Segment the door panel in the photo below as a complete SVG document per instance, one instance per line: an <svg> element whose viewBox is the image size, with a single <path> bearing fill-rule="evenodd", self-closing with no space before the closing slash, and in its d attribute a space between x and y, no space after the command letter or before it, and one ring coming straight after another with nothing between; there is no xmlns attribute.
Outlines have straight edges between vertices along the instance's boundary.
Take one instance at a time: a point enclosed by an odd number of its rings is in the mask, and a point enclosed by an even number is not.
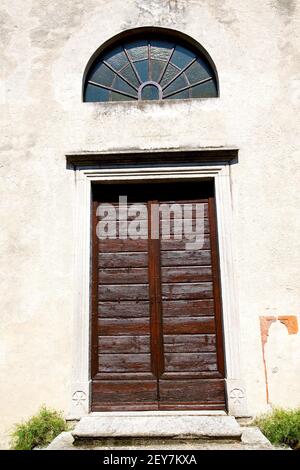
<svg viewBox="0 0 300 470"><path fill-rule="evenodd" d="M115 409L122 410L142 410L146 408L150 410L153 409L158 409L157 400L157 382L152 380L131 379L133 380L102 380L93 382L93 404L92 409L95 411L99 411Z"/></svg>
<svg viewBox="0 0 300 470"><path fill-rule="evenodd" d="M152 372L150 325L150 311L148 277L148 243L140 240L130 240L110 239L98 240L95 235L96 230L94 225L94 258L97 262L97 267L93 284L94 295L93 338L97 347L93 348L92 363L93 380L92 385L92 410L99 411L113 409L118 410L129 409L158 409L157 379ZM93 206L96 213L98 202Z"/></svg>
<svg viewBox="0 0 300 470"><path fill-rule="evenodd" d="M162 304L161 311L163 322L164 361L165 365L164 372L159 379L160 409L170 409L170 402L174 407L183 408L183 401L186 407L205 407L212 404L216 407L224 407L224 382L211 381L209 377L220 376L219 372L217 342L217 333L215 317L214 270L211 246L214 242L210 220L210 206L212 202L208 197L205 207L196 220L196 212L189 221L185 233L188 239L190 234L198 235L200 242L204 241L199 250L179 250L169 249L165 246L161 253L161 280ZM180 227L172 226L170 233L175 237L180 231ZM170 305L171 301L173 306L180 302L174 312ZM183 210L188 203L181 202ZM168 351L171 343L171 352ZM163 228L160 233L165 233Z"/></svg>
<svg viewBox="0 0 300 470"><path fill-rule="evenodd" d="M183 409L220 409L220 404L224 403L224 380L206 379L182 380L160 380L160 409L174 409L176 403L176 408Z"/></svg>
<svg viewBox="0 0 300 470"><path fill-rule="evenodd" d="M107 410L206 409L225 409L224 367L217 243L213 191L211 184L203 184L202 188L192 183L164 184L106 186L102 193L98 188L94 190L93 217L93 281L92 316L92 409L96 411ZM98 239L96 229L99 218L95 215L100 202L112 202L118 214L118 194L127 194L129 202L145 203L149 212L142 216L142 239ZM159 221L150 217L157 203L178 204L176 211L171 214L169 220L167 211L161 211ZM188 250L186 245L194 234L202 236L200 249ZM154 228L159 235L157 240L147 236ZM180 219L180 212L189 215L182 225ZM179 239L184 227L188 238ZM191 195L178 201L177 194ZM134 217L129 210L128 221L132 221ZM196 202L201 210L195 210Z"/></svg>

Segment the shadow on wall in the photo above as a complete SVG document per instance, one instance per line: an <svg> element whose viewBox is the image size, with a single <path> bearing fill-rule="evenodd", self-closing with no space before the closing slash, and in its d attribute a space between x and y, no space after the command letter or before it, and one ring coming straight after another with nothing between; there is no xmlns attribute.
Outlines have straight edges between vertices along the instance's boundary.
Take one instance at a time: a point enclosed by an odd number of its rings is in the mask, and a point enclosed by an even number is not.
<svg viewBox="0 0 300 470"><path fill-rule="evenodd" d="M260 322L261 336L266 388L266 400L268 404L286 407L300 406L300 381L296 378L300 377L300 339L297 316L293 315L286 315L284 316L260 316ZM295 377L294 383L289 385L289 389L287 391L285 384L288 383L288 379L291 375Z"/></svg>

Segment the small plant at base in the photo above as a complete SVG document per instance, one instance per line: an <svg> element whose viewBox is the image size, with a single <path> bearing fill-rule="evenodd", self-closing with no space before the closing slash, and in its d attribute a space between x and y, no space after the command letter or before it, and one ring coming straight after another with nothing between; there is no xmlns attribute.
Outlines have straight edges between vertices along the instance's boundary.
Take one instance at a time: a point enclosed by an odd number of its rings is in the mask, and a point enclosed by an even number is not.
<svg viewBox="0 0 300 470"><path fill-rule="evenodd" d="M12 435L11 449L16 450L31 450L35 447L44 447L50 443L56 436L67 429L66 423L61 413L54 410L48 409L44 406L38 411L38 413L25 422L20 424L15 425Z"/></svg>
<svg viewBox="0 0 300 470"><path fill-rule="evenodd" d="M272 444L279 445L286 445L299 450L300 446L300 408L296 409L289 409L275 408L270 412L259 416L254 420L254 424L258 426L266 437L269 439Z"/></svg>

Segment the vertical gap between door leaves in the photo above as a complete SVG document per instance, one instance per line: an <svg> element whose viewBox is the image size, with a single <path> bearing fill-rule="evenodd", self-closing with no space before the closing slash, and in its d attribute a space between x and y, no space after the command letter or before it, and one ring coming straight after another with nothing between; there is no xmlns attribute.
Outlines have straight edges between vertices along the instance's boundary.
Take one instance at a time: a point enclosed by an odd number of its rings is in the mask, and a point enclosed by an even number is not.
<svg viewBox="0 0 300 470"><path fill-rule="evenodd" d="M160 249L159 226L159 221L158 217L152 217L153 211L153 206L155 203L157 208L158 201L148 201L148 257L149 279L149 296L150 304L151 352L152 370L157 380L157 385L158 407L159 409L159 400L160 396L159 391L159 378L162 374L164 370L163 336L162 325L161 279L160 270ZM158 238L152 239L152 233L158 233ZM158 224L158 226L153 227L153 224Z"/></svg>

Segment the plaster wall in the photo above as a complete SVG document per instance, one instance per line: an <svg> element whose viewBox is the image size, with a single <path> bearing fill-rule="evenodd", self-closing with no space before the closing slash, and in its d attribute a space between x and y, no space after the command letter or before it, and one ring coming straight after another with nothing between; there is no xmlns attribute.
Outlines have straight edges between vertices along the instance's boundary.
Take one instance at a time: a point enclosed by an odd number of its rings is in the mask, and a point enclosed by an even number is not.
<svg viewBox="0 0 300 470"><path fill-rule="evenodd" d="M299 315L300 307L299 271L300 245L299 189L300 171L299 157L300 49L299 33L300 5L296 0L244 0L126 0L51 0L3 0L0 9L0 26L3 45L0 61L0 117L1 121L0 196L1 231L0 236L1 315L0 332L0 378L1 384L0 421L1 447L6 446L11 425L31 415L44 403L68 413L72 367L74 298L74 173L66 169L65 153L79 151L105 151L233 146L239 148L239 163L231 166L231 184L234 231L235 271L241 328L241 357L243 377L246 383L249 410L252 415L267 407L260 316ZM205 47L215 62L220 79L220 98L216 99L155 103L81 103L82 76L88 59L101 44L121 31L139 26L161 26L181 31L191 36ZM299 332L288 335L283 324L270 326L265 353L266 367L279 368L285 380L269 382L271 403L292 406L300 406L299 383ZM277 356L284 343L284 354Z"/></svg>

